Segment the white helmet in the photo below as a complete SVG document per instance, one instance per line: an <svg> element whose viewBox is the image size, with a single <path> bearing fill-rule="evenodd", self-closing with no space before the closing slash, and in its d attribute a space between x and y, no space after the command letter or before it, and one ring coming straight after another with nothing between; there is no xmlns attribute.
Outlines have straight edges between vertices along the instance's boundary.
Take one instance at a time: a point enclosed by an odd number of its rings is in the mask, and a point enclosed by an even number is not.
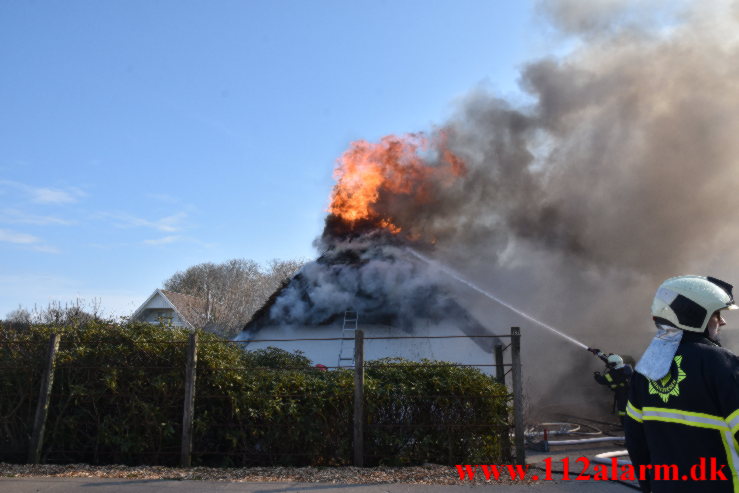
<svg viewBox="0 0 739 493"><path fill-rule="evenodd" d="M612 367L615 369L619 369L623 367L624 363L622 357L617 354L610 354L607 358L607 360L608 366Z"/></svg>
<svg viewBox="0 0 739 493"><path fill-rule="evenodd" d="M734 303L732 292L733 286L716 278L690 275L671 278L663 282L658 289L652 304L651 313L657 323L674 326L683 330L694 332L703 332L712 314L718 310L739 308Z"/></svg>

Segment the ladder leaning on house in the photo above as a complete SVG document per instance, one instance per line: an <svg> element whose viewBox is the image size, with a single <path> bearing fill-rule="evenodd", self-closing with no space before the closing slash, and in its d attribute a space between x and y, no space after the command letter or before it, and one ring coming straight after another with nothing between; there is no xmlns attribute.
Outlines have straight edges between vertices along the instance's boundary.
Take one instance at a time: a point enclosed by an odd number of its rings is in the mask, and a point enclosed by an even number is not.
<svg viewBox="0 0 739 493"><path fill-rule="evenodd" d="M351 310L345 311L342 327L342 332L340 344L340 349L337 367L342 367L342 365L351 366L354 364L354 340L357 328L358 328L358 312ZM348 365L346 363L348 362L352 362Z"/></svg>

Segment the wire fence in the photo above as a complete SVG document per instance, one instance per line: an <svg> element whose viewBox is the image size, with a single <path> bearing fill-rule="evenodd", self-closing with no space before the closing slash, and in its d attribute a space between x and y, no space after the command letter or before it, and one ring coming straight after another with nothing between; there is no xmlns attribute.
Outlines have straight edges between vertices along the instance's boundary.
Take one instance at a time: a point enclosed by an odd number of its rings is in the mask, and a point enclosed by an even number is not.
<svg viewBox="0 0 739 493"><path fill-rule="evenodd" d="M310 465L450 463L496 458L523 461L523 435L521 413L520 331L513 327L511 334L473 336L497 341L491 363L420 362L389 360L364 361L364 346L380 340L471 338L467 336L424 336L365 337L362 331L355 332L353 361L348 366L313 366L307 358L273 349L243 351L244 342L225 341L201 332L164 340L160 337L134 340L125 337L70 337L53 333L48 340L0 338L0 462L101 463L244 466L259 465ZM256 339L248 342L274 343L342 340L347 338L304 338L296 339ZM499 339L509 337L512 343L504 346Z"/></svg>

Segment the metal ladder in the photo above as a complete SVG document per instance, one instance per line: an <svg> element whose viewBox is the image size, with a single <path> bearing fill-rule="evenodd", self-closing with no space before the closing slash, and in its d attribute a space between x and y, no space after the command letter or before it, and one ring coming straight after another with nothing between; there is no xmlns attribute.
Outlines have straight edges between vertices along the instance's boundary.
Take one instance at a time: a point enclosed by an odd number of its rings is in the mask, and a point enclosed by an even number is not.
<svg viewBox="0 0 739 493"><path fill-rule="evenodd" d="M354 340L356 331L358 327L358 312L351 310L345 311L342 327L342 332L338 362L337 366L341 367L343 362L351 362L352 366L354 363ZM350 337L350 341L346 339Z"/></svg>

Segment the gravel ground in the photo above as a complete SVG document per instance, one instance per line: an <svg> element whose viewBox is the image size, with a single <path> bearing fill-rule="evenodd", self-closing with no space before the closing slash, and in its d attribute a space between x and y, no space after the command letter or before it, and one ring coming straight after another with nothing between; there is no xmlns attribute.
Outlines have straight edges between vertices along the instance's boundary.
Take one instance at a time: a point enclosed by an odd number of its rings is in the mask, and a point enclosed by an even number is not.
<svg viewBox="0 0 739 493"><path fill-rule="evenodd" d="M455 466L431 465L415 467L378 467L374 468L334 467L317 468L313 467L272 467L238 468L231 469L198 467L188 468L173 468L158 466L92 466L83 464L61 465L21 465L0 463L0 477L65 477L188 480L199 480L249 482L290 482L315 483L372 484L402 483L407 484L447 485L467 485L486 482L482 473L478 472L474 481L461 481ZM495 484L512 484L523 485L537 483L529 479L513 482L504 472Z"/></svg>

